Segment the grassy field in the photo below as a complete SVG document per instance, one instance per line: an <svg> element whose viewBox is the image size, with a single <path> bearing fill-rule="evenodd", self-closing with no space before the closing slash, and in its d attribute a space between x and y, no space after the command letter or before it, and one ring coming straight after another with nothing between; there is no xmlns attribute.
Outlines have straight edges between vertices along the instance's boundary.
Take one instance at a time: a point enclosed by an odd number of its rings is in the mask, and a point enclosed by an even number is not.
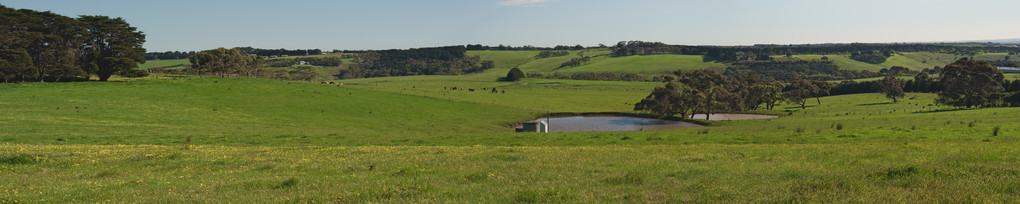
<svg viewBox="0 0 1020 204"><path fill-rule="evenodd" d="M187 59L179 59L175 60L148 60L143 64L139 64L139 69L147 70L148 69L160 67L165 68L185 68L185 66L190 65L190 61Z"/></svg>
<svg viewBox="0 0 1020 204"><path fill-rule="evenodd" d="M474 52L485 59L501 59L493 70L462 76L414 76L343 80L343 86L255 79L197 77L173 80L145 78L113 82L33 83L0 84L0 160L0 203L195 202L278 202L495 203L752 202L761 203L876 202L1005 203L1020 199L1020 126L1015 122L1020 108L955 109L933 105L935 94L910 93L897 104L879 94L840 95L808 100L807 109L787 103L765 113L781 116L772 120L714 121L707 127L651 131L547 133L514 133L510 126L548 112L630 112L634 104L662 83L532 79L515 82L495 81L511 67L541 71L543 66L576 56L539 59L529 58L530 53L515 51L508 55Z"/></svg>
<svg viewBox="0 0 1020 204"><path fill-rule="evenodd" d="M591 62L582 66L560 68L555 71L568 73L577 72L594 72L635 73L648 76L668 75L677 70L713 69L721 72L726 68L725 64L714 62L705 62L702 55L646 55L644 56L610 57L606 56L593 58Z"/></svg>
<svg viewBox="0 0 1020 204"><path fill-rule="evenodd" d="M1011 56L1006 53L986 53L980 55L974 56L974 59L978 60L995 61L1000 61L1005 60L1008 56L1008 61L1015 62L1020 62L1020 56L1015 55Z"/></svg>
<svg viewBox="0 0 1020 204"><path fill-rule="evenodd" d="M896 66L902 66L914 70L921 70L927 68L932 68L936 66L944 66L945 64L936 63L934 60L932 64L921 62L924 60L918 60L916 59L927 55L915 53L910 54L897 54L889 58L885 62L878 64L871 64L854 60L849 58L849 55L824 55L827 57L836 65L842 69L855 70L867 70L876 72L882 69L887 69ZM792 58L803 59L820 59L823 55L793 55ZM777 58L784 58L786 57L777 56Z"/></svg>
<svg viewBox="0 0 1020 204"><path fill-rule="evenodd" d="M858 145L830 144L707 145L555 147L438 146L276 147L193 146L187 151L178 146L121 145L36 145L10 144L0 145L0 151L17 152L25 158L3 164L0 202L124 202L139 203L218 202L227 200L235 202L327 203L396 202L542 203L557 202L829 202L833 201L871 203L899 202L1006 203L1016 201L1020 187L1015 155L1020 154L1015 145L985 142L916 142L908 144L875 143Z"/></svg>
<svg viewBox="0 0 1020 204"><path fill-rule="evenodd" d="M534 56L538 55L541 51L492 51L487 50L483 51L467 51L466 56L479 56L483 60L491 60L495 62L496 68L508 69L520 66L521 65L535 60Z"/></svg>
<svg viewBox="0 0 1020 204"><path fill-rule="evenodd" d="M919 61L928 64L942 67L955 61L961 57L951 54L938 53L924 52L905 52L900 54L916 61Z"/></svg>
<svg viewBox="0 0 1020 204"><path fill-rule="evenodd" d="M348 138L356 140L373 140L372 135L411 135L415 133L430 132L440 135L464 132L479 133L497 133L508 129L508 125L529 118L528 114L499 107L363 90L341 86L331 86L314 83L274 81L257 79L196 78L175 80L144 80L116 83L39 83L3 84L0 93L0 120L9 121L0 124L0 140L7 142L107 144L168 144L182 142L188 135L197 143L224 144L259 144L290 141L314 142L334 138ZM462 119L468 117L474 118L468 121Z"/></svg>
<svg viewBox="0 0 1020 204"><path fill-rule="evenodd" d="M953 110L930 106L933 94L907 94L918 98L894 103L875 93L827 97L803 110L791 105L777 108L781 118L755 121L723 121L704 128L628 132L515 134L505 125L527 119L540 110L508 107L509 102L484 101L484 97L462 96L452 101L377 88L406 84L363 84L338 86L250 79L203 78L190 80L144 80L116 83L54 83L2 84L3 131L0 146L0 200L27 202L206 202L222 200L245 202L707 202L730 201L757 202L823 202L837 200L852 202L1007 202L1020 198L1019 162L1020 128L1014 121L1020 108ZM622 104L635 101L631 97L599 95L609 85L635 85L621 82L563 81L561 85L529 85L537 81L514 84L514 98L536 99L551 96L580 101L594 95ZM628 107L580 102L566 108L626 112ZM552 91L572 85L575 96ZM515 102L534 105L551 102L522 100ZM417 81L409 77L384 79ZM636 96L648 90L634 90Z"/></svg>

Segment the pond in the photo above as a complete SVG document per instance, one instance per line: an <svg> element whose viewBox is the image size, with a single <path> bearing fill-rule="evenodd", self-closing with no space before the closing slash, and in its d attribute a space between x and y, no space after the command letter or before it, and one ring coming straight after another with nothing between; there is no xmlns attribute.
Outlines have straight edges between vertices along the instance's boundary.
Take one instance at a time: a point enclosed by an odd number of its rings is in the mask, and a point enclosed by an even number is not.
<svg viewBox="0 0 1020 204"><path fill-rule="evenodd" d="M662 129L684 128L697 127L702 127L702 125L691 123L647 118L633 117L607 116L576 116L572 117L543 118L535 121L548 121L549 125L549 132L598 132L621 131L655 130Z"/></svg>

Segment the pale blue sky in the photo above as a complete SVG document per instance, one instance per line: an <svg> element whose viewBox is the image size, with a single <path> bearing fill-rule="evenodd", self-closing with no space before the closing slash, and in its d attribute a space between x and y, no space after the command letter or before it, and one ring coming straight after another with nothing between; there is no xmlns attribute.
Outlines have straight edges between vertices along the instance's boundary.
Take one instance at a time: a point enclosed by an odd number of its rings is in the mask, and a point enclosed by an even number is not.
<svg viewBox="0 0 1020 204"><path fill-rule="evenodd" d="M286 1L252 0L240 1L204 0L0 0L3 6L55 12L64 15L102 15L123 18L147 34L146 48L150 51L194 51L222 47L252 46L261 48L319 49L387 49L470 44L536 46L613 44L628 40L657 41L673 44L704 45L722 45L945 41L1020 38L1019 16L1014 10L1020 7L1020 0L976 0L960 1L938 0L917 1L895 0L625 0L293 0Z"/></svg>

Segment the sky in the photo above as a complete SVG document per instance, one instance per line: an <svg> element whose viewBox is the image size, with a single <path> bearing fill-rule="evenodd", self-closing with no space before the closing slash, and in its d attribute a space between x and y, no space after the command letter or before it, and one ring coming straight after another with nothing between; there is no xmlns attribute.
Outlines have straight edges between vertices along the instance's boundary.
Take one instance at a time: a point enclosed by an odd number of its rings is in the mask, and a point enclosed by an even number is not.
<svg viewBox="0 0 1020 204"><path fill-rule="evenodd" d="M287 0L175 0L171 1L137 0L0 0L0 5L13 8L49 11L66 16L97 15L123 18L146 34L145 48L151 52L174 51L197 51L222 47L242 47L333 50L396 49L472 44L552 47L556 45L613 45L620 41L640 40L689 45L735 45L877 42L916 42L986 40L1020 38L1020 26L1015 22L1020 16L1014 10L1020 7L1020 1L1012 0L758 0Z"/></svg>

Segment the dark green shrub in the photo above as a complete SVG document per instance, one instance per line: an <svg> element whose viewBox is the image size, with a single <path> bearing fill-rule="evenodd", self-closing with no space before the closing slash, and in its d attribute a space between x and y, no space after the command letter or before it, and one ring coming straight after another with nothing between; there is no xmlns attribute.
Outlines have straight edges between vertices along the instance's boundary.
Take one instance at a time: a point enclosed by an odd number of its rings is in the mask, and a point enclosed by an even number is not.
<svg viewBox="0 0 1020 204"><path fill-rule="evenodd" d="M512 68L507 74L505 78L506 81L518 81L522 78L525 78L526 76L524 72L517 68Z"/></svg>

